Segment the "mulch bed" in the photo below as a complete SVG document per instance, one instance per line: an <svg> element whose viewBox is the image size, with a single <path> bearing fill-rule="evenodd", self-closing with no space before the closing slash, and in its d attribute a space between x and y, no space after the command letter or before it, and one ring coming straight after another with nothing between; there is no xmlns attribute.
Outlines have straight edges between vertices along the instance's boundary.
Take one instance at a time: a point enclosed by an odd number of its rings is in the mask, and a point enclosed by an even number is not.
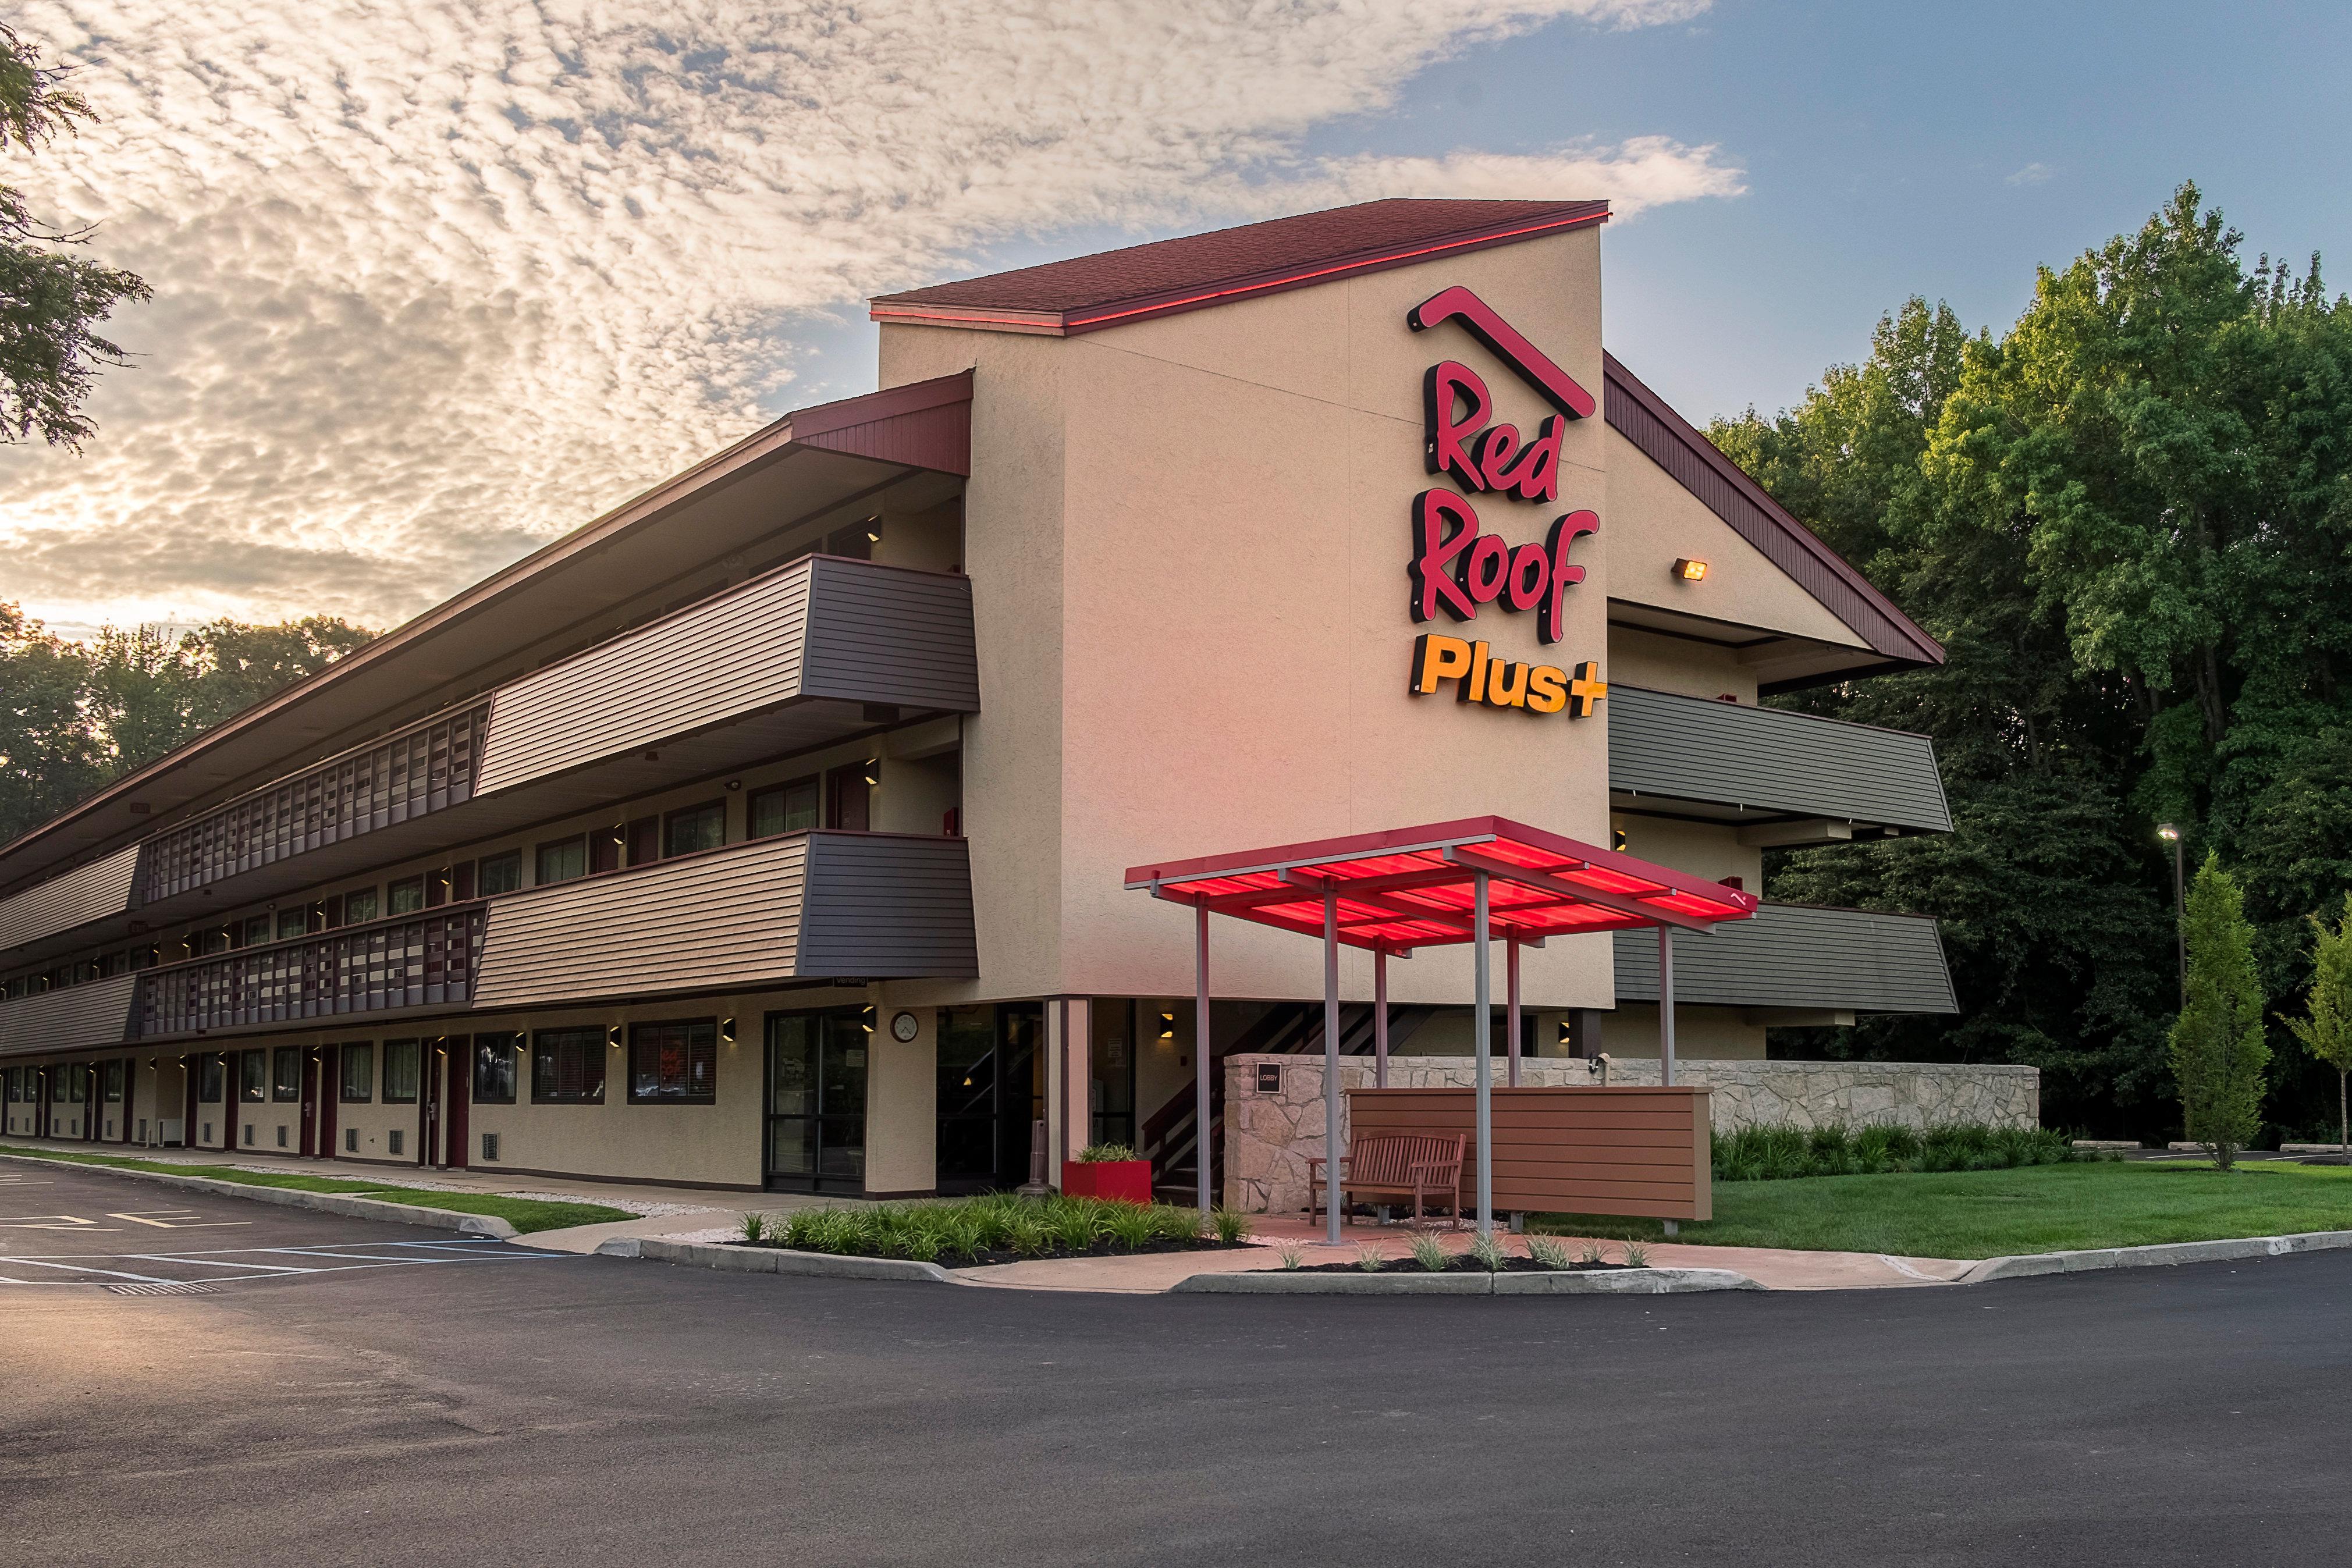
<svg viewBox="0 0 2352 1568"><path fill-rule="evenodd" d="M970 1256L944 1253L930 1260L949 1269L992 1266L1032 1261L1236 1249L1262 1244L1255 1241L1225 1243L1213 1239L1203 1239L1189 1242L1163 1240L1133 1249L1100 1241L1080 1251L1054 1247L1026 1255L1006 1250L989 1250ZM724 1243L728 1245L793 1249L782 1241L746 1242L739 1239ZM884 1256L879 1254L841 1254L845 1256Z"/></svg>
<svg viewBox="0 0 2352 1568"><path fill-rule="evenodd" d="M1352 1262L1304 1266L1293 1271L1306 1273L1351 1273L1410 1274L1432 1272L1486 1273L1486 1266L1466 1254L1453 1256L1444 1270L1428 1270L1411 1257L1386 1260L1379 1270L1367 1270ZM1633 1265L1611 1262L1600 1263L1573 1262L1561 1269L1552 1269L1526 1257L1514 1255L1507 1260L1498 1272L1596 1272L1622 1270Z"/></svg>

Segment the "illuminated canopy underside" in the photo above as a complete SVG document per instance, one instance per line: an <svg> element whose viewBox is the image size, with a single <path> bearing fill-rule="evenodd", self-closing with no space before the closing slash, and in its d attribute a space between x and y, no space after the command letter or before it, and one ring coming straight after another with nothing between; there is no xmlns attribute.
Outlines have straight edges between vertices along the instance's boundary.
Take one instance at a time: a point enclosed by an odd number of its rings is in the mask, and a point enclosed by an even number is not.
<svg viewBox="0 0 2352 1568"><path fill-rule="evenodd" d="M1664 925L1706 931L1718 922L1751 918L1759 900L1746 892L1497 817L1476 819L1130 868L1125 885L1171 900L1308 936L1323 936L1326 889L1336 891L1339 940L1352 946L1396 952L1474 940L1475 877L1488 874L1490 936L1532 945L1550 936Z"/></svg>

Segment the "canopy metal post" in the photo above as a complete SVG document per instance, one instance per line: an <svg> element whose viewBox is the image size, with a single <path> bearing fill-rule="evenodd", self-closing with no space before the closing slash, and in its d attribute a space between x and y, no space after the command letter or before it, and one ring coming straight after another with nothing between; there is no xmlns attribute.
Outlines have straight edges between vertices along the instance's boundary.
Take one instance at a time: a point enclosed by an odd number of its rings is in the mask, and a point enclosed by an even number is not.
<svg viewBox="0 0 2352 1568"><path fill-rule="evenodd" d="M1385 1089L1388 1085L1389 1028L1386 967L1387 952L1385 946L1375 946L1373 955L1374 978L1376 1087Z"/></svg>
<svg viewBox="0 0 2352 1568"><path fill-rule="evenodd" d="M1662 924L1658 928L1659 956L1659 1006L1662 1083L1671 1085L1675 1082L1675 1014L1673 967L1673 928Z"/></svg>
<svg viewBox="0 0 2352 1568"><path fill-rule="evenodd" d="M1489 916L1489 874L1481 870L1474 873L1474 928L1473 942L1475 1082L1476 1197L1479 1235L1489 1238L1493 1235L1492 1194L1493 1163L1492 1142L1492 1112L1491 999L1488 964Z"/></svg>
<svg viewBox="0 0 2352 1568"><path fill-rule="evenodd" d="M1520 944L1515 932L1507 936L1507 1083L1516 1089L1520 1083L1521 1032L1520 975Z"/></svg>
<svg viewBox="0 0 2352 1568"><path fill-rule="evenodd" d="M1325 1055L1326 1152L1324 1166L1327 1185L1328 1242L1336 1247L1341 1240L1339 1163L1341 1158L1339 1027L1339 951L1336 885L1327 881L1324 897L1325 982Z"/></svg>
<svg viewBox="0 0 2352 1568"><path fill-rule="evenodd" d="M1212 1208L1212 1054L1211 1006L1208 961L1210 910L1205 899L1197 904L1196 1006L1193 1042L1196 1061L1195 1120L1196 1206L1205 1215Z"/></svg>

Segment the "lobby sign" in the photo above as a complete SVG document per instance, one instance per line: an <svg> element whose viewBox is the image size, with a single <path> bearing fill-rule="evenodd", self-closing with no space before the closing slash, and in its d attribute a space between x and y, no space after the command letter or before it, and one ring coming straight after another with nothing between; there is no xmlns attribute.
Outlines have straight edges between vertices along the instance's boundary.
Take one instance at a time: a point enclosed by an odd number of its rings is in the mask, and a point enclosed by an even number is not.
<svg viewBox="0 0 2352 1568"><path fill-rule="evenodd" d="M1557 504L1566 423L1596 413L1598 404L1579 384L1467 287L1444 289L1407 314L1407 325L1417 333L1455 320L1554 407L1530 438L1495 416L1496 402L1484 377L1459 361L1443 360L1424 372L1425 470L1461 487L1424 489L1412 502L1411 614L1418 624L1443 615L1459 623L1474 622L1483 607L1497 604L1507 612L1535 612L1538 640L1548 645L1562 639L1565 594L1586 577L1586 569L1570 559L1574 541L1600 528L1598 514L1582 508L1556 517L1542 541L1514 544L1486 528L1471 497L1481 494L1540 504ZM1409 691L1432 695L1445 680L1454 681L1456 700L1540 715L1590 716L1607 692L1594 661L1578 663L1573 675L1557 666L1494 658L1487 643L1429 632L1415 638Z"/></svg>

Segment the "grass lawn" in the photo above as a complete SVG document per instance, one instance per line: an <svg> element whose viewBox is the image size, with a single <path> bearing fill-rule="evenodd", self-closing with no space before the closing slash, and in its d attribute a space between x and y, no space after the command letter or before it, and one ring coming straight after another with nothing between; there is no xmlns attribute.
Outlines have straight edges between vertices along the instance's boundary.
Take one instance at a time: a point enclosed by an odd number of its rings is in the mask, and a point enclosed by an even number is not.
<svg viewBox="0 0 2352 1568"><path fill-rule="evenodd" d="M0 1144L0 1153L79 1164L191 1176L246 1185L349 1195L504 1218L520 1233L636 1218L635 1213L601 1205L509 1197L497 1195L385 1186L381 1181L239 1169L228 1166L155 1161Z"/></svg>
<svg viewBox="0 0 2352 1568"><path fill-rule="evenodd" d="M2102 1162L1973 1172L1822 1177L1714 1184L1714 1220L1683 1225L1677 1240L1684 1243L1861 1251L1958 1259L2352 1228L2352 1168L2246 1162L2227 1175L2204 1163ZM1545 1214L1530 1228L1558 1234L1655 1240L1663 1238L1658 1220Z"/></svg>

